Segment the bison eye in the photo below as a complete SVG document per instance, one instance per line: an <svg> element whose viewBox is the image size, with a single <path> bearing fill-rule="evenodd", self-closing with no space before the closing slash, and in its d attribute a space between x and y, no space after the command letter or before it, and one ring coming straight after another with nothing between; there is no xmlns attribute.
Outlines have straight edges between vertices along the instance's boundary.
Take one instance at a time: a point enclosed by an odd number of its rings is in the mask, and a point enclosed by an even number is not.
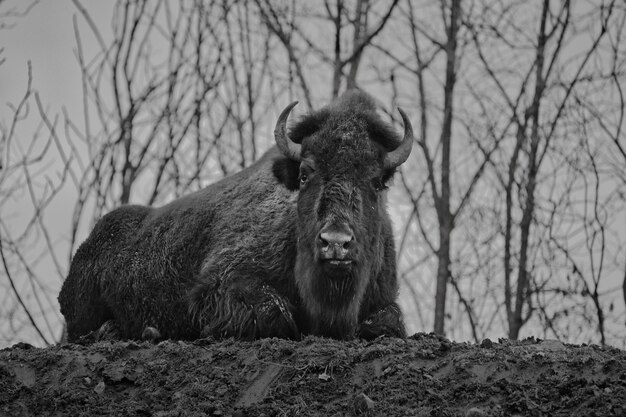
<svg viewBox="0 0 626 417"><path fill-rule="evenodd" d="M303 161L300 167L298 179L300 186L304 186L306 184L310 181L311 177L315 171L314 167L312 163L313 162L306 160L308 161Z"/></svg>
<svg viewBox="0 0 626 417"><path fill-rule="evenodd" d="M372 183L376 191L382 191L388 188L388 186L386 185L384 180L380 177L375 177L377 178L372 179Z"/></svg>

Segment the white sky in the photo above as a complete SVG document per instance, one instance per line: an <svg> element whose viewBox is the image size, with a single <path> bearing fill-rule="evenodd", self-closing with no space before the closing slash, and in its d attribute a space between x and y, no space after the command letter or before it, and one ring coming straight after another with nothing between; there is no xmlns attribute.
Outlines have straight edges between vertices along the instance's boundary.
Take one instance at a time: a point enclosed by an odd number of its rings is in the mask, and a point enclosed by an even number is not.
<svg viewBox="0 0 626 417"><path fill-rule="evenodd" d="M3 56L7 60L0 67L0 89L2 100L0 114L3 121L7 120L11 115L6 106L6 102L15 103L22 97L27 81L27 62L31 60L33 71L33 87L39 92L44 104L50 105L50 110L59 112L64 105L73 113L80 110L80 71L75 54L76 46L72 16L79 13L70 0L45 0L38 4L24 17L9 19L13 26L0 32L0 45L5 48ZM106 1L88 0L83 3L93 12L92 16L100 22L103 29L107 29L111 17L112 7L111 3ZM1 11L5 12L11 9L23 9L26 0L7 0L1 7ZM76 19L80 24L84 25L83 19Z"/></svg>

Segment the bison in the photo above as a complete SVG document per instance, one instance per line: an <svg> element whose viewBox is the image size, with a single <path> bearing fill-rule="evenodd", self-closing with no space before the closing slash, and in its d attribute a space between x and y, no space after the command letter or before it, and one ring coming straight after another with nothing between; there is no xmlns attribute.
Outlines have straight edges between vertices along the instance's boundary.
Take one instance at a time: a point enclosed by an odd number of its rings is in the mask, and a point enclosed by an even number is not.
<svg viewBox="0 0 626 417"><path fill-rule="evenodd" d="M378 116L373 98L359 90L351 90L321 109L302 117L289 131L285 125L295 101L279 115L274 134L277 146L269 150L256 163L238 173L157 209L134 205L123 206L102 217L76 253L58 299L67 324L67 339L72 342L106 325L121 339L139 339L145 331L167 339L190 339L209 336L252 339L272 336L298 339L303 333L345 339L357 337L371 339L382 335L405 337L402 315L396 301L398 289L392 227L386 208L386 188L397 167L409 157L414 139L408 116L398 108L404 124L403 139Z"/></svg>

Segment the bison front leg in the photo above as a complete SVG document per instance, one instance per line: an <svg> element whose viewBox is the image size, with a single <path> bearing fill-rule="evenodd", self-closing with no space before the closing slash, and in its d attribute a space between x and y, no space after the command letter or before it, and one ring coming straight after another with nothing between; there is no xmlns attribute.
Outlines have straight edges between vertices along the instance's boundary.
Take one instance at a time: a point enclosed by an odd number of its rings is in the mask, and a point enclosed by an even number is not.
<svg viewBox="0 0 626 417"><path fill-rule="evenodd" d="M392 303L368 316L360 323L358 333L359 337L367 340L371 340L381 336L398 337L402 338L406 337L406 334L402 317L402 314L399 307L396 303Z"/></svg>
<svg viewBox="0 0 626 417"><path fill-rule="evenodd" d="M289 301L269 285L254 283L248 280L227 286L216 286L209 283L198 284L191 293L191 311L202 329L201 337L212 336L217 338L232 337L248 340L269 337L277 337L295 339L300 339L300 334L293 316L294 308Z"/></svg>

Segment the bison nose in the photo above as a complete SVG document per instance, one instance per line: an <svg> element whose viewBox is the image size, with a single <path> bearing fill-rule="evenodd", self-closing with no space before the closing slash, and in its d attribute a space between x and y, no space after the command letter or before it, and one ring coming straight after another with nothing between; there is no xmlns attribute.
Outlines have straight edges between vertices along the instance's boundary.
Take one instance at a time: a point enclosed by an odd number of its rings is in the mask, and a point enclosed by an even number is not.
<svg viewBox="0 0 626 417"><path fill-rule="evenodd" d="M319 236L321 255L323 259L334 259L339 260L347 258L350 249L354 240L354 236L350 230L322 230Z"/></svg>
<svg viewBox="0 0 626 417"><path fill-rule="evenodd" d="M338 246L343 248L347 248L349 244L353 239L352 234L341 232L322 232L320 235L320 240L322 241L323 247Z"/></svg>

